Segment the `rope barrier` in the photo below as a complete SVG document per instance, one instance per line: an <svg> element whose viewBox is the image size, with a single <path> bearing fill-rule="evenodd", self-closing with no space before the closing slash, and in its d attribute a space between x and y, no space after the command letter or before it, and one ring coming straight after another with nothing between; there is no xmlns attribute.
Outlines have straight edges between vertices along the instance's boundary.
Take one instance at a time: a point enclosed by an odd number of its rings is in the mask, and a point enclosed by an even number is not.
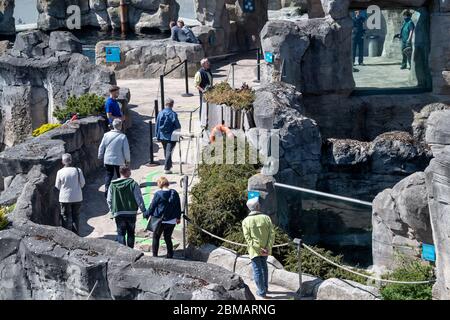
<svg viewBox="0 0 450 320"><path fill-rule="evenodd" d="M376 281L381 282L396 284L409 284L413 285L434 283L436 280L422 281L402 281L383 279L370 276L364 274L353 270L351 268L340 265L336 263L324 256L320 254L307 245L302 243L303 247L308 250L315 255L338 268L342 269L346 271L365 278ZM248 247L248 245L239 243L225 239L213 234L210 232L193 223L191 219L184 215L183 214L184 219L198 229L204 233L212 237L224 242L237 246L244 247ZM286 244L276 245L272 247L274 248L284 247L290 245L290 243L284 243Z"/></svg>
<svg viewBox="0 0 450 320"><path fill-rule="evenodd" d="M303 247L305 248L315 255L338 268L342 269L346 271L365 278L376 281L388 283L399 284L425 284L434 283L435 281L436 280L422 281L400 281L392 280L377 278L360 273L349 268L344 266L342 266L334 262L320 254L307 245L302 243Z"/></svg>
<svg viewBox="0 0 450 320"><path fill-rule="evenodd" d="M212 237L224 242L234 245L242 247L248 247L248 245L231 241L220 237L216 235L215 235L208 231L193 223L191 219L184 215L183 214L184 219L198 229L204 233ZM275 245L274 244L273 248L277 248L289 246L291 244L289 243L283 243L285 244Z"/></svg>

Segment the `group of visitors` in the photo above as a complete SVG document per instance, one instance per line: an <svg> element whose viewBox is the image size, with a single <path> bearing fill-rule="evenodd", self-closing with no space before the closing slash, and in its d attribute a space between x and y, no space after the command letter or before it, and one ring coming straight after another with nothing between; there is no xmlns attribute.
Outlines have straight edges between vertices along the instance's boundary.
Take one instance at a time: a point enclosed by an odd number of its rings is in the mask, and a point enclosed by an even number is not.
<svg viewBox="0 0 450 320"><path fill-rule="evenodd" d="M98 158L103 161L105 172L105 195L108 207L117 227L117 242L134 249L136 224L138 209L143 213L144 218L151 220L157 220L156 227L154 221L151 221L153 234L153 256L158 256L160 238L163 234L167 249L167 258L173 258L173 250L172 235L176 225L180 223L181 215L181 202L177 191L170 189L169 181L164 176L158 179L159 190L155 194L149 208L146 208L139 184L131 176L131 157L129 144L127 136L123 132L123 114L117 101L121 89L114 85L110 90L110 96L105 104L105 111L112 130L105 133L98 150ZM55 187L60 191L59 196L61 215L61 223L63 227L79 235L80 231L80 210L83 199L82 190L86 183L82 170L73 166L72 154L64 154L62 158L63 168L57 172ZM181 129L177 114L173 110L174 103L173 99L167 98L166 107L158 116L156 127L156 136L163 145L165 152L165 174L171 174L172 162L172 153L176 144L172 136L175 130Z"/></svg>
<svg viewBox="0 0 450 320"><path fill-rule="evenodd" d="M110 96L104 105L111 131L105 133L98 150L98 158L102 160L105 168L105 195L108 207L117 227L116 241L131 248L135 247L135 233L138 210L142 212L145 219L149 220L147 229L152 231L152 252L154 257L158 256L160 240L162 235L166 244L168 260L174 257L174 251L172 237L176 225L180 223L182 213L180 197L177 191L170 188L170 183L166 177L160 177L157 182L159 190L154 195L150 205L146 208L140 186L131 176L131 157L129 143L127 137L123 132L123 123L124 117L117 100L121 89L113 85L110 90ZM247 244L254 273L254 278L257 288L257 296L266 297L268 290L268 274L267 259L271 252L275 237L271 218L260 211L260 201L258 197L246 202L251 214L242 222L243 233ZM71 154L63 154L62 159L63 167L57 174L55 186L60 192L59 197L62 225L65 228L79 235L80 210L83 199L82 190L86 183L82 170L73 166L73 160ZM173 137L175 132L181 128L177 113L173 110L174 100L168 97L165 102L165 107L158 115L156 123L156 136L163 146L165 158L164 169L166 174L172 174L172 155L177 139ZM203 59L201 63L202 67L195 76L196 87L199 91L201 105L203 95L212 85L213 79L208 59Z"/></svg>
<svg viewBox="0 0 450 320"><path fill-rule="evenodd" d="M196 44L200 44L200 42L191 29L185 25L184 21L180 19L179 18L177 22L173 21L170 22L171 38L173 40L179 42L184 42Z"/></svg>

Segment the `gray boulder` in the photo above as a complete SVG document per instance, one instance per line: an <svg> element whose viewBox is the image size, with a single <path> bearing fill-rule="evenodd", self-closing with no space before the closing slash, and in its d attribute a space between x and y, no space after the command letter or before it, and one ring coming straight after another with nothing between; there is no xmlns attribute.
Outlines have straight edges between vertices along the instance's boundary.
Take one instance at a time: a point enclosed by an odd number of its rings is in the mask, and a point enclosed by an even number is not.
<svg viewBox="0 0 450 320"><path fill-rule="evenodd" d="M269 21L261 31L261 44L264 52L272 52L274 56L274 63L263 64L262 71L262 83L269 83L283 81L292 84L305 95L348 94L354 89L355 85L353 78L350 60L351 37L345 36L351 32L352 22L350 18L341 19L337 22L330 18L322 18L320 19L301 19L297 21ZM329 50L330 47L338 47L342 50Z"/></svg>
<svg viewBox="0 0 450 320"><path fill-rule="evenodd" d="M333 278L323 281L319 286L317 293L316 299L319 300L380 300L381 296L378 289L374 287L366 286L356 282L347 280L342 280Z"/></svg>
<svg viewBox="0 0 450 320"><path fill-rule="evenodd" d="M434 103L426 106L419 112L414 114L414 121L412 125L414 139L421 142L425 142L426 138L427 124L429 118L433 112L437 111L448 110L450 109L450 105L442 103Z"/></svg>
<svg viewBox="0 0 450 320"><path fill-rule="evenodd" d="M327 139L326 149L327 151L325 160L328 165L335 166L340 166L344 167L349 166L359 166L367 164L369 157L370 143L355 140Z"/></svg>
<svg viewBox="0 0 450 320"><path fill-rule="evenodd" d="M201 45L173 41L169 39L163 40L154 40L120 41L103 41L96 44L96 64L105 66L112 71L115 71L116 77L120 79L153 78L159 78L160 75L172 69L172 68L186 59L188 60L188 72L189 76L193 77L200 66L200 60L204 58L204 52ZM121 63L106 63L106 51L105 47L109 45L116 45L121 47ZM182 66L170 74L169 77L180 78L184 78L184 67Z"/></svg>
<svg viewBox="0 0 450 320"><path fill-rule="evenodd" d="M450 299L450 240L448 236L448 231L450 227L449 222L446 216L450 209L450 172L449 168L450 158L450 142L449 127L450 111L437 111L432 114L430 118L426 136L428 144L432 145L440 152L435 152L435 158L431 161L430 165L426 170L426 182L428 194L430 215L434 242L436 246L436 271L437 281L433 288L433 294L434 298L444 300Z"/></svg>
<svg viewBox="0 0 450 320"><path fill-rule="evenodd" d="M50 34L49 46L52 51L62 51L72 53L82 53L82 45L81 41L77 38L70 32L65 32L55 31Z"/></svg>
<svg viewBox="0 0 450 320"><path fill-rule="evenodd" d="M39 31L26 31L18 34L14 43L13 50L13 54L23 57L27 58L44 56L49 53L49 38L46 34Z"/></svg>
<svg viewBox="0 0 450 320"><path fill-rule="evenodd" d="M396 253L401 253L406 256L414 258L420 257L421 247L421 243L433 244L433 238L428 203L427 190L425 182L425 174L421 171L406 178L400 182L392 189L388 189L379 194L373 202L373 207L372 224L373 228L372 237L372 246L373 264L375 268L381 270L386 269L393 270L400 262L396 260Z"/></svg>
<svg viewBox="0 0 450 320"><path fill-rule="evenodd" d="M384 174L398 174L407 175L419 171L423 171L430 162L432 155L429 149L423 144L417 142L409 133L396 131L379 135L371 144L369 154L371 158L371 170L373 173Z"/></svg>

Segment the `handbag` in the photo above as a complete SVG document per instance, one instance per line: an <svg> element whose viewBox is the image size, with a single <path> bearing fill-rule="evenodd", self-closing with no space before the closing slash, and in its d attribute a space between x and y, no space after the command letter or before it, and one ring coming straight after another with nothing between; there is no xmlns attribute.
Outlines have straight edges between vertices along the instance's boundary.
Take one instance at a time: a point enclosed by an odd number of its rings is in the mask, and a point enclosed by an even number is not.
<svg viewBox="0 0 450 320"><path fill-rule="evenodd" d="M159 228L163 221L163 217L159 217L151 216L151 217L148 223L146 230L153 232L156 232Z"/></svg>

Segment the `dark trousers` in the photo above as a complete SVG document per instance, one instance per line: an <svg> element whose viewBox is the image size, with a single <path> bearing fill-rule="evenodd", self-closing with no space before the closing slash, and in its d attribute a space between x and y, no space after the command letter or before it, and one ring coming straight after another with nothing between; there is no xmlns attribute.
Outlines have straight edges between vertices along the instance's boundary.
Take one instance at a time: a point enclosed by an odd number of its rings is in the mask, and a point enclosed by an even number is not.
<svg viewBox="0 0 450 320"><path fill-rule="evenodd" d="M164 240L166 244L167 250L167 258L171 259L172 257L173 259L173 250L172 235L175 228L175 225L171 224L163 224L163 222L153 234L153 238L152 245L153 256L156 257L158 256L159 246L160 239L162 234L164 234Z"/></svg>
<svg viewBox="0 0 450 320"><path fill-rule="evenodd" d="M409 45L406 43L402 43L402 58L403 56L402 63L402 68L407 68L409 64L409 67L411 67L411 54L409 54L405 53L405 49L409 47L411 47L411 45Z"/></svg>
<svg viewBox="0 0 450 320"><path fill-rule="evenodd" d="M170 141L161 141L163 146L165 157L165 163L164 170L171 170L172 166L173 166L172 159L172 155L176 145L176 142Z"/></svg>
<svg viewBox="0 0 450 320"><path fill-rule="evenodd" d="M106 198L108 194L108 190L112 180L113 180L114 176L115 173L118 179L120 176L120 171L119 173L120 166L109 165L105 165L106 170L105 181L105 196Z"/></svg>
<svg viewBox="0 0 450 320"><path fill-rule="evenodd" d="M126 245L131 248L134 248L135 240L136 215L131 216L119 216L115 218L117 229L117 241L121 244Z"/></svg>
<svg viewBox="0 0 450 320"><path fill-rule="evenodd" d="M364 39L361 37L363 36L355 36L352 38L353 48L353 63L355 63L356 57L357 55L358 57L358 63L361 64L363 63L364 57Z"/></svg>
<svg viewBox="0 0 450 320"><path fill-rule="evenodd" d="M61 211L61 223L62 227L73 232L78 235L79 235L79 219L80 214L81 202L77 202L79 203L60 203Z"/></svg>

